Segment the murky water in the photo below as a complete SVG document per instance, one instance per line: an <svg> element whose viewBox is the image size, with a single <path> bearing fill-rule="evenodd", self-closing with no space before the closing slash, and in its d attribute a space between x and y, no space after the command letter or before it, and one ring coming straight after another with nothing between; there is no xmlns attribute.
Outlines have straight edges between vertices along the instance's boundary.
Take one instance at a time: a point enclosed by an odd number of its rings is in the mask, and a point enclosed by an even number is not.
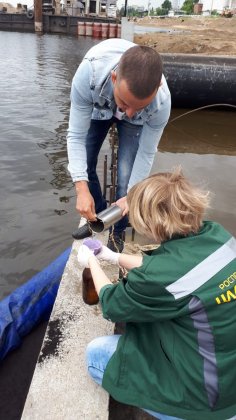
<svg viewBox="0 0 236 420"><path fill-rule="evenodd" d="M0 72L0 107L1 111L0 156L1 167L0 188L1 193L0 210L0 299L47 265L72 243L71 233L77 224L78 218L75 209L74 187L67 172L66 138L69 110L69 98L71 81L78 65L87 50L98 41L86 38L73 38L62 36L42 35L0 32L1 49ZM235 116L233 112L211 110L207 111L199 111L185 116L168 124L161 142L153 170L167 170L181 162L185 173L195 181L206 184L214 193L211 210L209 216L221 222L236 235L236 218L234 210L236 180L235 173L236 163ZM109 149L105 143L101 156L99 173L102 175L104 153ZM185 111L173 110L171 120Z"/></svg>
<svg viewBox="0 0 236 420"><path fill-rule="evenodd" d="M147 33L157 33L155 32L164 33L180 33L187 32L189 33L190 31L177 30L170 28L154 27L150 26L136 25L134 27L134 31L136 35Z"/></svg>
<svg viewBox="0 0 236 420"><path fill-rule="evenodd" d="M69 111L69 100L71 81L79 63L87 50L98 41L90 39L79 40L70 37L0 32L1 53L0 68L0 106L1 110L0 115L0 154L1 166L0 189L1 193L0 208L0 297L4 296L46 266L72 243L71 233L78 219L74 209L74 189L67 171L66 140L65 142Z"/></svg>
<svg viewBox="0 0 236 420"><path fill-rule="evenodd" d="M168 170L179 164L182 166L184 173L198 185L203 186L211 191L211 208L208 213L208 217L221 223L236 236L236 217L235 208L236 200L235 196L236 184L235 169L236 171L236 127L235 112L226 112L213 110L203 111L198 111L181 117L172 122L177 116L183 114L185 110L173 110L168 127L164 134L160 143L159 148L153 170Z"/></svg>

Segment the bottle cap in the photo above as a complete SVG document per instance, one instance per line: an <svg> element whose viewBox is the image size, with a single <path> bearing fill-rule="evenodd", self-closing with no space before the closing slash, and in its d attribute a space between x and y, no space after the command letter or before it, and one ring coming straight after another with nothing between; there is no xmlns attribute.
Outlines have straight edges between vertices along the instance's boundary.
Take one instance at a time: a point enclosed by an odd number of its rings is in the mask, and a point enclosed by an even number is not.
<svg viewBox="0 0 236 420"><path fill-rule="evenodd" d="M96 239L90 238L86 238L83 242L83 244L87 246L94 254L95 255L96 255L101 251L103 244L102 246L102 242Z"/></svg>

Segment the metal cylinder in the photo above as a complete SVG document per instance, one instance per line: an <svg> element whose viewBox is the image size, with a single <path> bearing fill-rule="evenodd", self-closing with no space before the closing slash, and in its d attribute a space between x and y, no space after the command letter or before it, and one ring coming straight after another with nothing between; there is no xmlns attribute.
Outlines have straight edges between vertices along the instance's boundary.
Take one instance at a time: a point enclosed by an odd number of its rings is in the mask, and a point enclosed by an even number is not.
<svg viewBox="0 0 236 420"><path fill-rule="evenodd" d="M78 21L78 35L80 36L84 36L85 34L85 22L81 21Z"/></svg>
<svg viewBox="0 0 236 420"><path fill-rule="evenodd" d="M93 24L93 37L98 38L100 38L102 34L102 30L101 23L95 22Z"/></svg>
<svg viewBox="0 0 236 420"><path fill-rule="evenodd" d="M98 214L97 216L97 220L95 221L89 221L90 226L92 230L96 233L99 233L107 229L118 221L122 218L122 210L119 206L115 205L111 206Z"/></svg>
<svg viewBox="0 0 236 420"><path fill-rule="evenodd" d="M102 38L108 38L108 34L109 24L107 23L103 23L102 21L101 26L102 33L101 34Z"/></svg>
<svg viewBox="0 0 236 420"><path fill-rule="evenodd" d="M85 35L88 36L92 36L93 32L93 22L86 22L85 25Z"/></svg>
<svg viewBox="0 0 236 420"><path fill-rule="evenodd" d="M121 38L121 24L117 24L117 38Z"/></svg>
<svg viewBox="0 0 236 420"><path fill-rule="evenodd" d="M109 28L108 37L111 38L115 38L117 35L117 24L113 23L111 23L109 24Z"/></svg>

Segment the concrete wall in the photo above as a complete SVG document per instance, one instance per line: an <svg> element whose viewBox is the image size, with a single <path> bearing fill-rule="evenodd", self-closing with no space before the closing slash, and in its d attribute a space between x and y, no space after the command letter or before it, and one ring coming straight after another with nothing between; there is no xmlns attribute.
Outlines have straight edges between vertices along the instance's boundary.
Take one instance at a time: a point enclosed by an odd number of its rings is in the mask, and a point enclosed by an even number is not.
<svg viewBox="0 0 236 420"><path fill-rule="evenodd" d="M0 14L0 30L4 30L9 31L13 30L16 31L30 32L34 32L34 19L31 19L27 18L26 14L18 14L14 13L10 14L6 13L8 14Z"/></svg>
<svg viewBox="0 0 236 420"><path fill-rule="evenodd" d="M113 19L90 17L60 15L43 14L43 32L48 33L57 33L73 35L77 35L78 29L78 20L82 21L91 22L102 22L113 23L117 21ZM35 32L34 19L29 19L26 14L0 14L0 30L12 31L31 32Z"/></svg>
<svg viewBox="0 0 236 420"><path fill-rule="evenodd" d="M103 319L99 305L91 306L85 305L81 297L81 285L82 271L79 267L76 256L78 248L82 241L74 241L72 251L64 272L56 301L52 312L26 401L21 420L78 420L82 419L89 420L150 420L154 418L139 408L122 404L110 398L107 392L93 382L86 370L85 355L86 346L94 338L99 336L113 334L115 327L116 333L122 334L124 330L124 324L113 324ZM118 267L103 262L101 264L110 279L115 282L118 277ZM138 244L126 243L125 253L137 253L141 251ZM107 232L95 236L103 242L107 243ZM126 236L130 240L132 233L128 229ZM142 242L143 238L137 237L138 241Z"/></svg>
<svg viewBox="0 0 236 420"><path fill-rule="evenodd" d="M81 295L81 287L82 271L79 267L76 256L78 248L82 241L75 241L70 257L65 269L58 294L48 326L43 344L28 395L22 416L22 420L70 420L74 419L103 420L108 419L109 396L103 389L95 384L87 374L85 360L85 350L88 342L98 336L113 334L115 325L103 319L99 305L91 306L84 304ZM106 272L111 279L116 280L118 276L118 268L114 266L108 266L104 263ZM107 243L107 234L96 235L102 242Z"/></svg>

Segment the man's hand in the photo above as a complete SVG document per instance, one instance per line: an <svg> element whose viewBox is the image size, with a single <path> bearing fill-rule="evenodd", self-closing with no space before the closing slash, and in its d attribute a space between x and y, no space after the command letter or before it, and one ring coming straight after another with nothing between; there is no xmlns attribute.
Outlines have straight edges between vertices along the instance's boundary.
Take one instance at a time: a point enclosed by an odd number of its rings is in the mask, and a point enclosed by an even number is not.
<svg viewBox="0 0 236 420"><path fill-rule="evenodd" d="M85 181L79 181L77 182L76 183L76 187L77 199L76 208L79 213L88 220L92 220L90 221L96 220L95 204L92 196L90 193L87 182Z"/></svg>
<svg viewBox="0 0 236 420"><path fill-rule="evenodd" d="M121 208L122 210L122 216L125 216L129 211L129 209L127 201L127 197L125 197L127 196L123 197L117 200L114 204L115 204Z"/></svg>

